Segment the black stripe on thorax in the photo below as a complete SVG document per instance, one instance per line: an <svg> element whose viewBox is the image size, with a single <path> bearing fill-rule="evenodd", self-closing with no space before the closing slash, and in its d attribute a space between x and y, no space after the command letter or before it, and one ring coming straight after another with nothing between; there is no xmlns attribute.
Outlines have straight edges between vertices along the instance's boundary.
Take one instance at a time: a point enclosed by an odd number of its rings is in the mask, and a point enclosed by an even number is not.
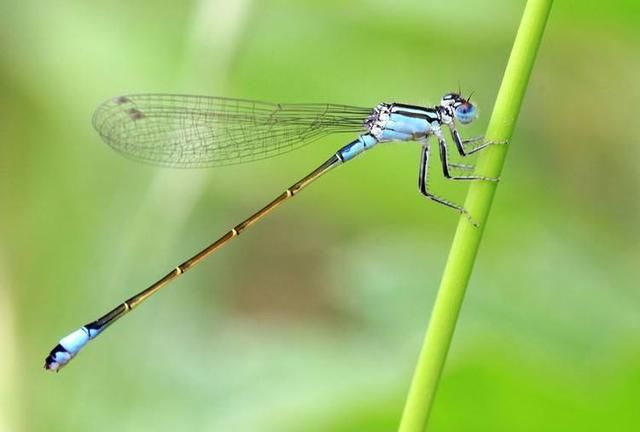
<svg viewBox="0 0 640 432"><path fill-rule="evenodd" d="M392 105L391 112L410 117L423 119L429 122L437 121L441 120L439 112L435 109L405 104L395 103Z"/></svg>

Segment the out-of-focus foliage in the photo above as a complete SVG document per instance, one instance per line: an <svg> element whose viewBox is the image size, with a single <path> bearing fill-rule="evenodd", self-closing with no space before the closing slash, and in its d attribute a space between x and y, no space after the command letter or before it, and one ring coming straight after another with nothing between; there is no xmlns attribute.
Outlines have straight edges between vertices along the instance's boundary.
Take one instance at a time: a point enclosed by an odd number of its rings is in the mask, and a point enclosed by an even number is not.
<svg viewBox="0 0 640 432"><path fill-rule="evenodd" d="M169 170L131 162L108 149L90 127L90 115L101 100L123 93L153 91L213 94L288 102L321 101L369 106L385 100L427 105L451 89L472 90L484 116L464 133L478 135L486 124L524 2L324 1L176 1L3 1L0 5L0 360L0 430L41 431L239 430L244 431L390 431L397 423L458 215L424 200L416 191L418 145L386 144L334 172L101 336L58 376L39 370L46 354L61 336L89 321L159 277L298 179L352 137L333 137L277 159L218 170ZM639 430L640 348L638 131L635 109L640 96L639 3L638 2L558 2L551 15L447 365L431 424L431 431L624 431ZM433 175L434 188L461 202L466 186L446 184Z"/></svg>

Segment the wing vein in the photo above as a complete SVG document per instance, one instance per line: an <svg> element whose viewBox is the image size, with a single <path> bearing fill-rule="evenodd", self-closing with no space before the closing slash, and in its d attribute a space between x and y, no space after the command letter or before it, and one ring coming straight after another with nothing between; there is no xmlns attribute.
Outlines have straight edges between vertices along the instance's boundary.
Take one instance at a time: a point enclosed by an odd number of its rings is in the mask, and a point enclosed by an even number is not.
<svg viewBox="0 0 640 432"><path fill-rule="evenodd" d="M277 104L239 99L199 96L160 94L137 94L118 97L107 101L98 107L93 118L93 125L105 141L116 150L134 159L161 165L179 167L196 167L228 165L272 157L306 145L323 136L335 133L356 132L364 130L364 122L371 113L373 109L334 104Z"/></svg>

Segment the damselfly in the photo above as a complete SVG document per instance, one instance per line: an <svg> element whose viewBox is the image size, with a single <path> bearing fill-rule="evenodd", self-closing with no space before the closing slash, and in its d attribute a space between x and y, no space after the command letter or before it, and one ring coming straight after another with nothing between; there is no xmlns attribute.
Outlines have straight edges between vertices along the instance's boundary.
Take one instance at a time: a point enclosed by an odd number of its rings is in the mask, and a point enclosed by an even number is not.
<svg viewBox="0 0 640 432"><path fill-rule="evenodd" d="M228 165L272 157L300 147L332 133L360 132L357 138L337 151L326 161L262 208L150 286L127 300L103 316L62 338L46 358L44 368L57 371L64 366L91 340L113 323L179 276L230 241L282 203L333 168L350 160L379 143L395 141L417 141L422 147L417 187L425 197L463 213L473 223L470 215L463 207L433 194L427 186L430 149L429 137L437 139L443 175L452 180L498 180L473 174L474 165L450 163L444 129L448 129L455 147L461 156L468 156L492 144L479 137L463 140L456 128L456 123L467 124L476 119L477 107L459 93L447 93L433 108L394 103L380 103L374 109L332 104L278 104L227 98L161 94L140 94L117 97L102 104L94 114L93 125L104 140L116 150L134 159L161 165L177 167L196 167ZM466 171L466 175L453 175L455 169Z"/></svg>

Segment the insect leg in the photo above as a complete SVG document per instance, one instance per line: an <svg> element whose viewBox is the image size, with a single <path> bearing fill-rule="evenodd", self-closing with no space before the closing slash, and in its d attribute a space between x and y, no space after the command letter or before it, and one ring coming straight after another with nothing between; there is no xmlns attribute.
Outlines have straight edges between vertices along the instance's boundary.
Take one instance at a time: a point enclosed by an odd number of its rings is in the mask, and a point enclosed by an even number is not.
<svg viewBox="0 0 640 432"><path fill-rule="evenodd" d="M420 193L429 199L450 208L454 209L462 214L464 214L473 225L477 227L478 225L473 219L469 213L464 207L440 197L430 192L428 188L428 170L430 146L425 140L422 145L418 181L418 186Z"/></svg>
<svg viewBox="0 0 640 432"><path fill-rule="evenodd" d="M449 162L447 145L446 141L443 136L438 136L439 149L440 153L440 158L442 166L443 173L446 178L453 180L477 180L492 181L496 182L500 180L497 178L488 177L477 175L452 175L449 168L453 167Z"/></svg>

